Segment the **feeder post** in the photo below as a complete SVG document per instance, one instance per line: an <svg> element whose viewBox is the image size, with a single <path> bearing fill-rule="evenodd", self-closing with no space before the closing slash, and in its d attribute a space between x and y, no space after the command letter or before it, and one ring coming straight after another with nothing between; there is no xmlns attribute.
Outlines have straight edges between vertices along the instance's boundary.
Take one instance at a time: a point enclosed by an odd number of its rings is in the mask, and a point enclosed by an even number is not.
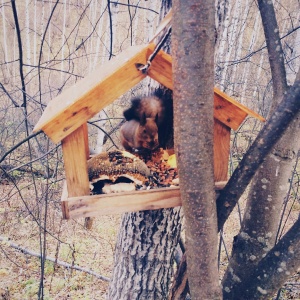
<svg viewBox="0 0 300 300"><path fill-rule="evenodd" d="M87 123L85 123L62 140L62 147L66 178L68 197L84 196L89 195L90 190L89 187L89 183L87 165L87 159L89 154L88 143ZM63 217L67 219L69 218L68 207L63 206L68 204L63 201L62 204L63 213Z"/></svg>
<svg viewBox="0 0 300 300"><path fill-rule="evenodd" d="M215 118L214 119L214 174L215 182L222 181L228 181L228 168L230 148L230 134L231 128L227 126Z"/></svg>

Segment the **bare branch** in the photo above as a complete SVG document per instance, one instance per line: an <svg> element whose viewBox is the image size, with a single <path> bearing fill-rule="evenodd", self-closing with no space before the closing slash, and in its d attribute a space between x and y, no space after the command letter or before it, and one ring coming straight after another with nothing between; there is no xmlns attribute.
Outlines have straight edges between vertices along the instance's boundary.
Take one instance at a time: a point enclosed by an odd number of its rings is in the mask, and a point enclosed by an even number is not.
<svg viewBox="0 0 300 300"><path fill-rule="evenodd" d="M267 255L259 262L254 273L249 274L248 278L244 278L239 284L235 285L234 289L223 291L223 299L270 299L278 289L278 287L282 286L293 273L296 272L300 265L300 217L273 249L269 251Z"/></svg>
<svg viewBox="0 0 300 300"><path fill-rule="evenodd" d="M254 51L253 51L245 56L237 60L222 61L218 63L221 63L219 64L226 63L230 63L230 65L238 64L239 63L248 61L250 57L251 58L254 55L267 48L267 46L264 46L260 48ZM286 34L279 39L282 40L290 35L296 31L300 29L300 26L298 26L294 28Z"/></svg>
<svg viewBox="0 0 300 300"><path fill-rule="evenodd" d="M110 279L91 270L81 267L77 265L70 264L63 261L58 260L48 256L46 256L45 259L54 263L54 264L62 266L66 268L75 270L83 272L91 275L94 276L99 279L105 281L110 281ZM19 251L24 254L25 254L39 258L43 259L45 258L41 256L41 254L25 248L20 246L15 243L12 242L7 238L0 236L0 241L5 242L3 243Z"/></svg>
<svg viewBox="0 0 300 300"><path fill-rule="evenodd" d="M128 4L112 1L110 1L111 4L120 5L131 7L138 8L138 9L142 9L150 11L156 14L160 14L158 12L152 9L143 7L138 5L135 5L127 3Z"/></svg>
<svg viewBox="0 0 300 300"><path fill-rule="evenodd" d="M18 18L17 11L16 7L15 0L11 0L11 2L13 13L16 29L18 43L19 57L19 69L21 81L22 88L23 102L21 106L25 108L26 108L26 91L24 75L23 68L23 51L22 44L21 35Z"/></svg>
<svg viewBox="0 0 300 300"><path fill-rule="evenodd" d="M57 0L53 8L52 9L50 16L47 22L45 30L42 38L41 43L39 54L38 65L38 73L39 85L40 103L42 103L41 100L41 94L42 90L41 83L41 79L40 68L42 55L44 40L45 42L45 37L48 30L49 25L53 15L58 3L59 3L59 0Z"/></svg>
<svg viewBox="0 0 300 300"><path fill-rule="evenodd" d="M2 88L3 92L7 95L12 102L15 107L20 107L20 106L11 96L7 91L1 82L0 83L0 88Z"/></svg>
<svg viewBox="0 0 300 300"><path fill-rule="evenodd" d="M235 206L238 200L245 190L255 173L275 144L279 139L300 110L300 80L298 79L285 95L278 107L259 134L251 146L234 172L224 189L220 194L217 201L218 215L218 230L222 229L225 222Z"/></svg>
<svg viewBox="0 0 300 300"><path fill-rule="evenodd" d="M113 27L112 20L112 14L110 4L110 0L107 0L107 6L109 15L109 19L110 35L110 48L109 61L112 58L113 54L113 30L112 25Z"/></svg>
<svg viewBox="0 0 300 300"><path fill-rule="evenodd" d="M35 137L41 133L43 132L41 130L28 136L24 139L11 148L11 149L4 154L0 160L0 163L2 163L7 156L19 147L24 143L28 141L32 138Z"/></svg>
<svg viewBox="0 0 300 300"><path fill-rule="evenodd" d="M269 56L269 61L272 75L273 85L273 91L274 95L273 108L277 106L278 98L281 98L287 88L286 73L284 62L283 50L282 47L279 34L279 30L275 13L274 7L272 1L263 0L259 0L258 3L259 9L261 16L265 35L268 52Z"/></svg>

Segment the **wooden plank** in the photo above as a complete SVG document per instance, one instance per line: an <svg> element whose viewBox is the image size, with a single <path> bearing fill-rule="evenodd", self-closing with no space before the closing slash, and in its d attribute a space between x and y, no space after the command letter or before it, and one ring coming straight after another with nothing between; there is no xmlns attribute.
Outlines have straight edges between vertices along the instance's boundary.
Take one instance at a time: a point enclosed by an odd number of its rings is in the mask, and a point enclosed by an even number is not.
<svg viewBox="0 0 300 300"><path fill-rule="evenodd" d="M215 181L227 181L228 177L228 165L229 161L230 143L230 128L223 124L219 121L216 119L214 119L214 175Z"/></svg>
<svg viewBox="0 0 300 300"><path fill-rule="evenodd" d="M266 121L266 119L260 115L242 104L230 97L226 94L216 87L214 87L214 93L216 94L225 100L233 104L241 109L249 115L255 118L256 118L261 121L264 122Z"/></svg>
<svg viewBox="0 0 300 300"><path fill-rule="evenodd" d="M172 57L168 54L162 50L157 53L157 54L152 62L150 67L148 71L148 76L157 81L161 84L170 89L173 90L173 85L172 64ZM151 56L150 55L153 51L150 49L148 49L147 57Z"/></svg>
<svg viewBox="0 0 300 300"><path fill-rule="evenodd" d="M263 117L238 102L219 90L216 86L214 89L214 117L228 126L233 130L237 130L248 114L262 121L266 121ZM152 62L151 66L148 71L148 76L170 89L173 89L172 72L172 57L168 54L160 50ZM149 48L148 51L150 56L151 52L151 48Z"/></svg>
<svg viewBox="0 0 300 300"><path fill-rule="evenodd" d="M66 181L64 181L63 186L61 198L61 204L63 219L68 219L70 218L69 213L68 202L63 200L66 199L69 197L67 188L67 184Z"/></svg>
<svg viewBox="0 0 300 300"><path fill-rule="evenodd" d="M67 200L68 204L70 218L86 217L90 217L99 215L120 214L125 212L129 212L145 210L151 210L174 207L181 205L180 198L180 191L176 188L165 188L158 192L158 190L141 191L137 191L133 193L122 193L103 195L98 195L83 197L70 198Z"/></svg>
<svg viewBox="0 0 300 300"><path fill-rule="evenodd" d="M135 63L145 64L148 51L153 45L144 45L131 47L124 51L111 61L99 66L90 74L76 83L75 85L65 90L58 96L49 103L41 118L34 128L34 132L41 129L47 134L52 141L56 143L60 141L92 117L102 109L108 105L142 80L146 76L136 69Z"/></svg>
<svg viewBox="0 0 300 300"><path fill-rule="evenodd" d="M235 105L231 102L229 102L221 97L218 93L214 93L214 117L221 122L229 127L234 130L237 130L243 121L247 116L247 112L246 112Z"/></svg>
<svg viewBox="0 0 300 300"><path fill-rule="evenodd" d="M82 126L83 128L84 143L85 149L86 159L87 161L90 157L89 141L88 140L88 127L87 123L85 123Z"/></svg>
<svg viewBox="0 0 300 300"><path fill-rule="evenodd" d="M104 195L99 195L76 197L71 197L66 199L62 199L62 201L67 203L70 218L89 217L93 217L102 215L119 214L126 212L149 210L174 207L181 205L180 192L179 187L173 188L163 188L145 191L138 191ZM216 191L223 189L227 182L219 182L215 183Z"/></svg>
<svg viewBox="0 0 300 300"><path fill-rule="evenodd" d="M84 124L77 129L65 138L63 139L62 144L63 155L65 170L67 186L68 193L69 197L81 196L85 195L89 195L90 192L87 168L86 147L86 140L84 136L86 131Z"/></svg>

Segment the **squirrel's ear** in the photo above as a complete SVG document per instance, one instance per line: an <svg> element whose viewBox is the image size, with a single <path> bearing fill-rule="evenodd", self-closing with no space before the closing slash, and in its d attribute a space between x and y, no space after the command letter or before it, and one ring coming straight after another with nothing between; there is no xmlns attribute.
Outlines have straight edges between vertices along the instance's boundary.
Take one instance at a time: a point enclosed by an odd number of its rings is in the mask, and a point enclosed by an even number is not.
<svg viewBox="0 0 300 300"><path fill-rule="evenodd" d="M146 123L146 115L147 114L143 113L140 121L140 123L143 127Z"/></svg>

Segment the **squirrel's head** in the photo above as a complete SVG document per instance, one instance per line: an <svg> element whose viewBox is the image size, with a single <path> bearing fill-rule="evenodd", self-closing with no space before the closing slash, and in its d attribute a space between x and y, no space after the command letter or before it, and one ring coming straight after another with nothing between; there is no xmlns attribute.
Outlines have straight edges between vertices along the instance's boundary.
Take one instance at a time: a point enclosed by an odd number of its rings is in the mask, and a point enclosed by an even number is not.
<svg viewBox="0 0 300 300"><path fill-rule="evenodd" d="M151 118L147 118L145 114L143 114L141 121L140 119L140 124L137 132L139 143L141 147L146 149L153 150L158 147L159 143L158 142L158 138L157 115L155 119Z"/></svg>

